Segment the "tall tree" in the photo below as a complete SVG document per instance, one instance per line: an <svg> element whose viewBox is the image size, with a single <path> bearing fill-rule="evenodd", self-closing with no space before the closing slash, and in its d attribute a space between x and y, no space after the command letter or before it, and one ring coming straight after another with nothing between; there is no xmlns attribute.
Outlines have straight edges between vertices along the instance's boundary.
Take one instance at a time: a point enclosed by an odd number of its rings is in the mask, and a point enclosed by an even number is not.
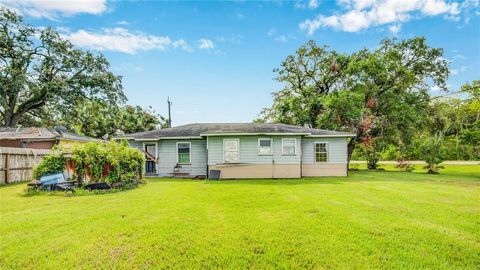
<svg viewBox="0 0 480 270"><path fill-rule="evenodd" d="M284 89L273 94L274 100L273 105L269 108L265 108L260 114L260 118L255 121L268 121L312 127L316 127L317 123L318 117L324 113L324 108L321 101L322 97L330 93L344 88L346 71L350 58L346 55L337 53L325 46L320 48L314 41L309 41L308 43L300 47L294 55L290 55L281 63L280 67L274 70L277 74L276 80L285 84Z"/></svg>
<svg viewBox="0 0 480 270"><path fill-rule="evenodd" d="M394 140L408 141L415 124L423 118L418 115L425 112L425 106L429 99L428 91L432 83L445 90L448 74L448 63L442 56L444 50L429 47L424 38L418 37L401 41L386 39L381 42L378 49L371 51L365 49L350 55L344 55L317 47L313 41L298 49L295 56L288 56L277 71L277 80L285 84L285 89L273 94L274 100L272 107L263 110L261 116L263 121L283 122L322 128L332 128L354 132L358 135L349 142L349 160L356 145L362 143L368 151L376 152L378 147Z"/></svg>
<svg viewBox="0 0 480 270"><path fill-rule="evenodd" d="M57 111L66 112L73 109L78 100L85 99L98 100L114 104L121 103L126 100L122 90L121 77L115 75L109 71L109 63L103 55L97 55L77 49L69 41L62 39L58 33L50 28L36 28L24 23L22 17L8 10L1 8L0 13L0 112L1 125L7 127L14 127L26 114L38 112L47 106L54 106Z"/></svg>

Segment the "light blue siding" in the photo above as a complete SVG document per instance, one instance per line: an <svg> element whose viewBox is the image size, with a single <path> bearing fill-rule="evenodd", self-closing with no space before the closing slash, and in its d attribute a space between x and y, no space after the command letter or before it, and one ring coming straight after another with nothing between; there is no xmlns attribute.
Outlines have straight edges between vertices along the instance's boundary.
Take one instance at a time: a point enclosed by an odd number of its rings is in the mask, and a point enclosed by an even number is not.
<svg viewBox="0 0 480 270"><path fill-rule="evenodd" d="M239 163L258 164L299 164L301 155L301 142L302 138L299 136L217 136L208 138L208 165L224 164L223 151L223 143L224 139L239 139L240 152L239 155ZM258 138L272 138L273 148L273 155L258 155ZM296 138L296 155L290 156L282 155L282 138Z"/></svg>
<svg viewBox="0 0 480 270"><path fill-rule="evenodd" d="M158 153L159 163L158 168L159 176L172 176L175 167L177 163L177 142L191 142L191 164L181 165L179 172L185 173L189 173L193 177L197 175L206 175L207 171L207 160L206 141L205 139L193 140L170 140L159 140L159 146Z"/></svg>
<svg viewBox="0 0 480 270"><path fill-rule="evenodd" d="M143 151L143 144L157 143L158 161L157 169L158 175L162 177L167 176L172 176L177 162L177 150L176 146L177 142L191 142L191 163L189 164L181 165L179 172L188 173L193 177L199 175L206 175L207 169L207 158L206 141L205 139L191 140L179 140L167 139L157 141L147 142L129 141L130 146Z"/></svg>
<svg viewBox="0 0 480 270"><path fill-rule="evenodd" d="M297 136L214 136L207 139L193 139L187 140L165 139L161 139L157 141L147 142L129 141L131 146L143 151L143 144L157 143L158 149L157 148L159 162L157 168L158 176L167 177L173 175L174 169L177 163L177 142L191 142L191 164L181 165L180 173L188 173L191 177L207 174L207 160L209 165L217 165L224 164L223 153L223 143L224 139L239 139L239 163L252 164L315 164L314 159L314 142L323 142L328 143L328 163L347 163L347 144L348 140L345 138L312 138ZM273 151L272 155L258 155L258 138L272 138ZM296 154L291 156L282 155L282 138L296 138Z"/></svg>
<svg viewBox="0 0 480 270"><path fill-rule="evenodd" d="M141 151L143 151L143 142L133 141L129 141L130 148L131 147L136 148ZM154 142L148 142L151 143L156 143Z"/></svg>
<svg viewBox="0 0 480 270"><path fill-rule="evenodd" d="M302 139L302 149L303 151L302 156L302 160L303 164L311 164L315 163L314 155L315 148L314 143L317 142L328 143L328 163L347 163L347 138L309 138L307 137Z"/></svg>

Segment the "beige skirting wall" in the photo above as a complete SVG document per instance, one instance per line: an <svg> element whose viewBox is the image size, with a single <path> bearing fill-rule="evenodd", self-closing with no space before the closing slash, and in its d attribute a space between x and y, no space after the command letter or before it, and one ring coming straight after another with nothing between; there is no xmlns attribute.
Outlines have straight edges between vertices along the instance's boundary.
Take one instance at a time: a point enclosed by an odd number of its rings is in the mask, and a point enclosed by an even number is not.
<svg viewBox="0 0 480 270"><path fill-rule="evenodd" d="M220 170L221 172L220 177L223 179L234 179L257 178L301 178L300 164L237 164L229 164L227 165L210 165L208 170Z"/></svg>
<svg viewBox="0 0 480 270"><path fill-rule="evenodd" d="M303 164L302 167L302 176L306 177L323 176L347 176L347 164L339 163L317 163L315 164Z"/></svg>
<svg viewBox="0 0 480 270"><path fill-rule="evenodd" d="M209 165L209 170L221 170L220 178L225 179L235 179L258 178L298 178L302 177L327 176L347 176L347 165L340 163L318 163L314 164L302 164L304 165L296 164L236 164L214 165Z"/></svg>

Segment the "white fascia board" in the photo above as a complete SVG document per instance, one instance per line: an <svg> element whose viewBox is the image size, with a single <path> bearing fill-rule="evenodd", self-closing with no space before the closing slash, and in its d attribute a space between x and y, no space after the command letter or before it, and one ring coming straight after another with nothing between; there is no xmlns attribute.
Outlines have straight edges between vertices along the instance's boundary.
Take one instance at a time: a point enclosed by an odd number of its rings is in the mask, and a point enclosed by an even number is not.
<svg viewBox="0 0 480 270"><path fill-rule="evenodd" d="M212 134L207 133L203 133L199 135L202 136L247 136L256 135L275 136L294 136L292 135L299 136L304 136L312 134L310 133L210 133Z"/></svg>
<svg viewBox="0 0 480 270"><path fill-rule="evenodd" d="M120 140L124 139L129 140L136 140L132 137L113 137L110 139L116 140Z"/></svg>
<svg viewBox="0 0 480 270"><path fill-rule="evenodd" d="M354 134L342 134L338 135L307 135L306 137L320 138L331 137L356 137L356 135Z"/></svg>
<svg viewBox="0 0 480 270"><path fill-rule="evenodd" d="M203 139L203 137L199 136L181 136L177 137L166 137L148 138L143 138L135 139L135 141L155 141L162 140L177 139L181 140L188 139Z"/></svg>

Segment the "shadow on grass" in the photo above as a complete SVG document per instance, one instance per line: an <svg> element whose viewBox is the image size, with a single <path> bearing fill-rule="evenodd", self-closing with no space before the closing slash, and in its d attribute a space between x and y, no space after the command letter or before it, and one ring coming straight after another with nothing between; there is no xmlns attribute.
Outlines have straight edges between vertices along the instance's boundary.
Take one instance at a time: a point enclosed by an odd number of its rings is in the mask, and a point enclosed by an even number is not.
<svg viewBox="0 0 480 270"><path fill-rule="evenodd" d="M73 197L89 196L102 195L106 195L118 193L122 192L128 192L140 189L144 187L146 183L139 185L135 187L120 189L98 190L93 190L91 191L79 188L72 193L63 191L34 191L36 190L27 191L26 189L21 193L18 194L22 197L47 196Z"/></svg>
<svg viewBox="0 0 480 270"><path fill-rule="evenodd" d="M353 183L362 182L430 182L442 184L450 184L461 183L471 185L480 185L480 174L474 174L451 172L447 172L434 175L421 172L378 171L374 170L361 170L357 171L350 171L348 177L307 177L299 179L233 179L211 180L180 179L168 178L148 178L147 182L157 183L155 182L186 183L200 183L212 185L273 185L277 186L282 185L313 185Z"/></svg>

